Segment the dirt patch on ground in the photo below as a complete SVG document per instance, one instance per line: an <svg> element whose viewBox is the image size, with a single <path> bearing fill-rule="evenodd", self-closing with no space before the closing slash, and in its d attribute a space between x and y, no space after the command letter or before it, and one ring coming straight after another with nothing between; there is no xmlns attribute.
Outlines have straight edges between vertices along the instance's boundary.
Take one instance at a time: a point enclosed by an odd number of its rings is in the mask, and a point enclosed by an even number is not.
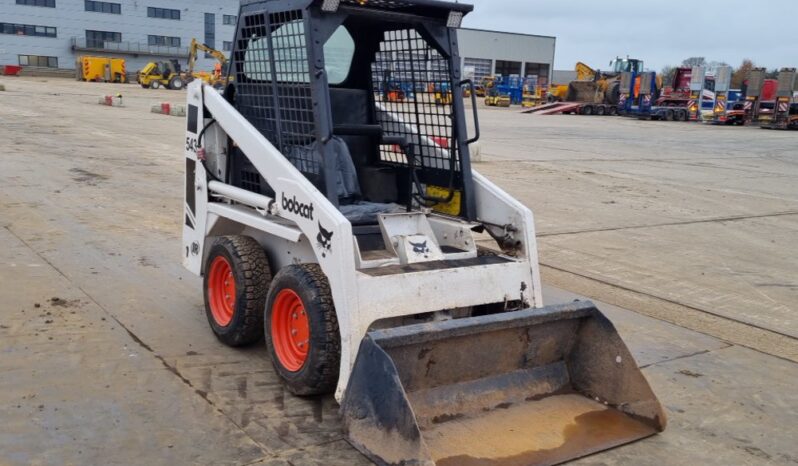
<svg viewBox="0 0 798 466"><path fill-rule="evenodd" d="M80 168L72 168L69 172L73 174L72 179L77 182L89 185L90 186L95 186L100 182L108 180L110 178L108 176L96 173Z"/></svg>

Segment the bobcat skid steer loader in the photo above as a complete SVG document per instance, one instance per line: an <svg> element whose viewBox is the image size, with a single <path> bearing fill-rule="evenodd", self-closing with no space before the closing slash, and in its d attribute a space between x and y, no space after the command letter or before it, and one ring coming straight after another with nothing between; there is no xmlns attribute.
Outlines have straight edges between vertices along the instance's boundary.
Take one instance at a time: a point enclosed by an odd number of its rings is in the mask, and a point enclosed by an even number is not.
<svg viewBox="0 0 798 466"><path fill-rule="evenodd" d="M665 427L664 411L612 324L588 301L543 308L532 212L472 169L468 146L480 136L475 104L472 131L468 130L463 88L475 99L473 83L463 80L456 31L471 6L434 0L243 0L229 69L231 79L223 94L197 80L188 86L183 262L191 272L203 276L207 317L215 335L234 347L265 339L276 372L295 395L336 392L348 441L379 465L514 465L555 464L652 435ZM385 101L379 96L386 74L415 92L401 101ZM451 88L453 99L436 105L434 89Z"/></svg>

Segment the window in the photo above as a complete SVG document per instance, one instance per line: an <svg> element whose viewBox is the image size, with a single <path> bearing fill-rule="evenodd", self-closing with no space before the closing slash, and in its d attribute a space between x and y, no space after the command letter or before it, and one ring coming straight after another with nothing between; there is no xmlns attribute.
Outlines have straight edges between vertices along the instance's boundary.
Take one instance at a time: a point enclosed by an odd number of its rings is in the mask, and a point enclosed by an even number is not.
<svg viewBox="0 0 798 466"><path fill-rule="evenodd" d="M58 68L58 64L57 57L40 56L32 55L19 55L19 65L24 66L33 66L54 68Z"/></svg>
<svg viewBox="0 0 798 466"><path fill-rule="evenodd" d="M173 37L152 35L148 35L148 45L153 46L160 46L181 47L181 41L180 37Z"/></svg>
<svg viewBox="0 0 798 466"><path fill-rule="evenodd" d="M85 0L85 11L105 13L116 14L121 14L121 4L108 2L99 1Z"/></svg>
<svg viewBox="0 0 798 466"><path fill-rule="evenodd" d="M492 59L468 58L467 56L464 60L464 73L468 76L472 71L474 76L470 76L474 83L481 83L482 79L488 77L492 74Z"/></svg>
<svg viewBox="0 0 798 466"><path fill-rule="evenodd" d="M204 38L204 42L208 47L216 49L215 42L215 14L211 13L205 13L204 30L205 31ZM205 56L207 58L212 58L212 56L206 53Z"/></svg>
<svg viewBox="0 0 798 466"><path fill-rule="evenodd" d="M503 76L521 76L521 62L500 60L497 60L496 63L495 74Z"/></svg>
<svg viewBox="0 0 798 466"><path fill-rule="evenodd" d="M540 63L526 63L525 68L525 72L524 77L537 76L540 78L544 78L548 79L549 71L549 65Z"/></svg>
<svg viewBox="0 0 798 466"><path fill-rule="evenodd" d="M153 7L147 7L147 13L148 17L166 19L176 20L180 20L180 10L173 9L169 9Z"/></svg>
<svg viewBox="0 0 798 466"><path fill-rule="evenodd" d="M45 7L56 8L55 0L16 0L16 4L23 5Z"/></svg>
<svg viewBox="0 0 798 466"><path fill-rule="evenodd" d="M0 33L4 34L21 35L29 36L50 37L54 38L57 37L57 31L55 27L51 27L35 25L28 25L8 23L0 23Z"/></svg>
<svg viewBox="0 0 798 466"><path fill-rule="evenodd" d="M272 41L277 49L281 50L275 59L277 81L288 82L308 82L309 78L306 48L304 46L304 23L300 20L285 23L272 32ZM324 45L325 65L329 83L334 85L343 82L348 76L354 54L355 46L353 39L345 27L340 25ZM249 40L244 59L244 72L249 78L266 81L271 81L271 68L269 62L268 43L266 37L255 37Z"/></svg>
<svg viewBox="0 0 798 466"><path fill-rule="evenodd" d="M232 51L232 47L233 43L229 41L224 41L223 44L223 51Z"/></svg>
<svg viewBox="0 0 798 466"><path fill-rule="evenodd" d="M223 24L226 25L236 25L237 16L233 15L223 15Z"/></svg>
<svg viewBox="0 0 798 466"><path fill-rule="evenodd" d="M345 80L348 76L354 54L355 46L353 39L346 29L341 25L333 34L324 45L323 49L325 58L325 67L327 74L329 84L339 84Z"/></svg>
<svg viewBox="0 0 798 466"><path fill-rule="evenodd" d="M106 42L122 42L121 33L117 32L102 31L86 30L86 41L87 47L98 48L104 48Z"/></svg>

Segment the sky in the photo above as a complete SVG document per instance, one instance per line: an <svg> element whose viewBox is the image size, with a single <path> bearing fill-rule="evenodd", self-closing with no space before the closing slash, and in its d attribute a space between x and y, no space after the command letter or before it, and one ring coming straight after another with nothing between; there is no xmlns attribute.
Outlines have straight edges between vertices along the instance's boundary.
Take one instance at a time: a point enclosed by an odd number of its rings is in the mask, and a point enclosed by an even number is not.
<svg viewBox="0 0 798 466"><path fill-rule="evenodd" d="M581 0L463 0L476 7L464 20L464 27L553 36L557 37L554 69L572 69L577 61L582 61L595 68L606 68L610 60L617 56L643 59L647 69L659 71L666 65L676 65L689 56L703 56L709 61L721 61L737 67L745 57L752 59L756 65L769 68L798 67L798 37L794 26L798 15L798 0L695 0L691 1L611 0L599 1Z"/></svg>

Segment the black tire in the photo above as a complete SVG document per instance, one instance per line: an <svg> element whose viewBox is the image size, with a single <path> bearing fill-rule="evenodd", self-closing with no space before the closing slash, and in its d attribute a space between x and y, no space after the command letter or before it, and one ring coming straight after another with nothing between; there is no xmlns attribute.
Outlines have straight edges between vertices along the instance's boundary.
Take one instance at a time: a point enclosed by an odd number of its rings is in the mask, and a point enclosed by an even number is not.
<svg viewBox="0 0 798 466"><path fill-rule="evenodd" d="M608 111L608 115L613 116L617 116L618 114L618 107L613 105L614 106L610 106Z"/></svg>
<svg viewBox="0 0 798 466"><path fill-rule="evenodd" d="M146 89L150 87L148 84L141 83L141 87Z"/></svg>
<svg viewBox="0 0 798 466"><path fill-rule="evenodd" d="M620 81L615 82L611 83L605 92L605 101L607 104L616 105L620 102Z"/></svg>
<svg viewBox="0 0 798 466"><path fill-rule="evenodd" d="M169 81L168 88L174 90L180 90L184 88L184 83L182 79L178 76L175 76Z"/></svg>
<svg viewBox="0 0 798 466"><path fill-rule="evenodd" d="M674 110L673 110L669 108L665 112L665 118L663 118L667 121L674 121Z"/></svg>
<svg viewBox="0 0 798 466"><path fill-rule="evenodd" d="M287 386L288 390L294 394L304 396L326 394L334 390L338 381L341 354L340 337L336 313L328 281L318 264L302 264L284 267L274 278L266 302L266 311L264 320L266 344L274 367ZM275 301L279 293L284 290L291 290L301 299L301 303L307 315L309 330L309 344L304 362L298 370L291 371L282 364L275 349L275 340L272 327Z"/></svg>
<svg viewBox="0 0 798 466"><path fill-rule="evenodd" d="M687 121L687 112L683 109L678 109L676 112L676 116L677 120L682 122Z"/></svg>
<svg viewBox="0 0 798 466"><path fill-rule="evenodd" d="M271 280L271 270L263 248L253 238L245 236L225 236L217 238L211 247L207 258L204 279L204 292L206 315L212 330L219 340L231 347L238 347L251 344L261 339L263 335L263 312ZM218 256L224 258L231 268L235 286L235 302L233 306L232 318L226 324L218 322L214 316L210 294L214 292L208 287L212 279L212 265Z"/></svg>
<svg viewBox="0 0 798 466"><path fill-rule="evenodd" d="M154 89L158 89L162 86L161 85L160 81L156 80L153 80L150 85L151 88Z"/></svg>
<svg viewBox="0 0 798 466"><path fill-rule="evenodd" d="M601 116L605 115L606 111L606 107L602 105L596 107L596 115Z"/></svg>
<svg viewBox="0 0 798 466"><path fill-rule="evenodd" d="M583 115L587 115L588 116L593 114L593 106L591 105L586 105L581 108L581 112L579 112Z"/></svg>

